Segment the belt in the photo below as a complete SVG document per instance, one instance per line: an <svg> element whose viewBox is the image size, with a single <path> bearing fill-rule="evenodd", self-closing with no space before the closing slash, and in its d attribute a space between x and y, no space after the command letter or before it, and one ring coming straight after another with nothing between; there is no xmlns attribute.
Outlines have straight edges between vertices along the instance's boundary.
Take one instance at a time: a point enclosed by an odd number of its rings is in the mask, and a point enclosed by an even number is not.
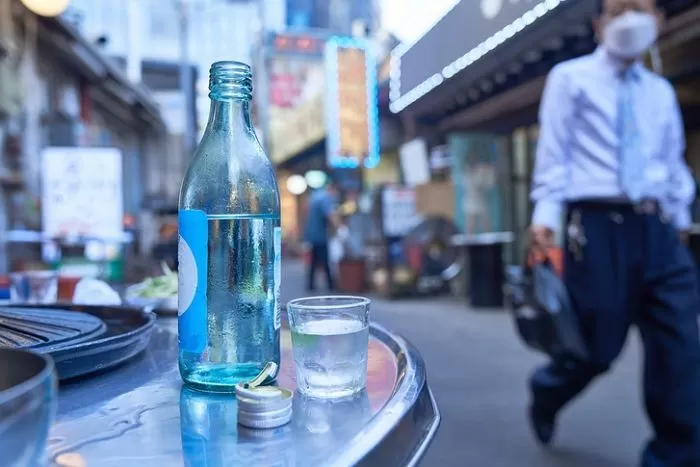
<svg viewBox="0 0 700 467"><path fill-rule="evenodd" d="M627 214L650 215L658 215L662 221L667 222L668 218L664 212L659 202L654 199L643 199L635 203L618 200L592 199L587 200L578 200L567 203L570 210L593 211L603 211L620 216Z"/></svg>
<svg viewBox="0 0 700 467"><path fill-rule="evenodd" d="M641 214L663 214L662 210L658 201L651 199L645 199L633 204L633 208L636 213Z"/></svg>

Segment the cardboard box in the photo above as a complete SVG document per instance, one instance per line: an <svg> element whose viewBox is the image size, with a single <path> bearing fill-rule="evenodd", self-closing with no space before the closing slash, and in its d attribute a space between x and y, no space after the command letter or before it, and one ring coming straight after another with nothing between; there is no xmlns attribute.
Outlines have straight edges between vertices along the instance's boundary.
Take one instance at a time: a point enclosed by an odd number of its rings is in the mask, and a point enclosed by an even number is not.
<svg viewBox="0 0 700 467"><path fill-rule="evenodd" d="M455 221L454 196L454 188L452 182L432 182L415 187L416 211L424 217L433 216L443 217L452 221Z"/></svg>

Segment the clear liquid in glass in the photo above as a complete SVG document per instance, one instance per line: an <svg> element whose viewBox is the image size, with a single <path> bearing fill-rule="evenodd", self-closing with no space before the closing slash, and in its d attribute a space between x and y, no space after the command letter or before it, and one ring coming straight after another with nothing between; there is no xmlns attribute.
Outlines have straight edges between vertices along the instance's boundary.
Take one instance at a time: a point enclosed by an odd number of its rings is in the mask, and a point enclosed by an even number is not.
<svg viewBox="0 0 700 467"><path fill-rule="evenodd" d="M364 389L366 384L369 327L358 320L338 319L326 319L300 323L292 332L292 340L298 390L307 396L322 398L337 398L350 396Z"/></svg>

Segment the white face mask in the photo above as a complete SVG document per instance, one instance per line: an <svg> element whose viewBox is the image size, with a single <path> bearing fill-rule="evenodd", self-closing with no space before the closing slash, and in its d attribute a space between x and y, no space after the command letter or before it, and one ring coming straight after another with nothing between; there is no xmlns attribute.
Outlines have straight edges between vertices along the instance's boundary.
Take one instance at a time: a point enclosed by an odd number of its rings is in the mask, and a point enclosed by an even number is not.
<svg viewBox="0 0 700 467"><path fill-rule="evenodd" d="M606 25L603 32L603 45L613 56L624 59L632 59L640 57L643 54L654 44L657 38L657 24L656 19L652 14L633 11L629 11L615 18Z"/></svg>

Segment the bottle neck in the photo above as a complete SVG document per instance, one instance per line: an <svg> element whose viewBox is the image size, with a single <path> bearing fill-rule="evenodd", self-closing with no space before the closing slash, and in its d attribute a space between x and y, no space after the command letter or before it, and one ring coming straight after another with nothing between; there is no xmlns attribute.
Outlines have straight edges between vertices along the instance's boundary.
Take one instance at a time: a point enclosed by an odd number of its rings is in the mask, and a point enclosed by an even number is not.
<svg viewBox="0 0 700 467"><path fill-rule="evenodd" d="M224 99L216 99L212 98L207 129L213 131L220 131L231 132L252 129L252 123L250 117L250 100Z"/></svg>
<svg viewBox="0 0 700 467"><path fill-rule="evenodd" d="M223 61L213 63L210 72L209 85L211 104L208 126L208 130L229 132L230 133L242 131L249 132L252 128L250 117L250 103L252 99L252 74L249 66L239 62Z"/></svg>

